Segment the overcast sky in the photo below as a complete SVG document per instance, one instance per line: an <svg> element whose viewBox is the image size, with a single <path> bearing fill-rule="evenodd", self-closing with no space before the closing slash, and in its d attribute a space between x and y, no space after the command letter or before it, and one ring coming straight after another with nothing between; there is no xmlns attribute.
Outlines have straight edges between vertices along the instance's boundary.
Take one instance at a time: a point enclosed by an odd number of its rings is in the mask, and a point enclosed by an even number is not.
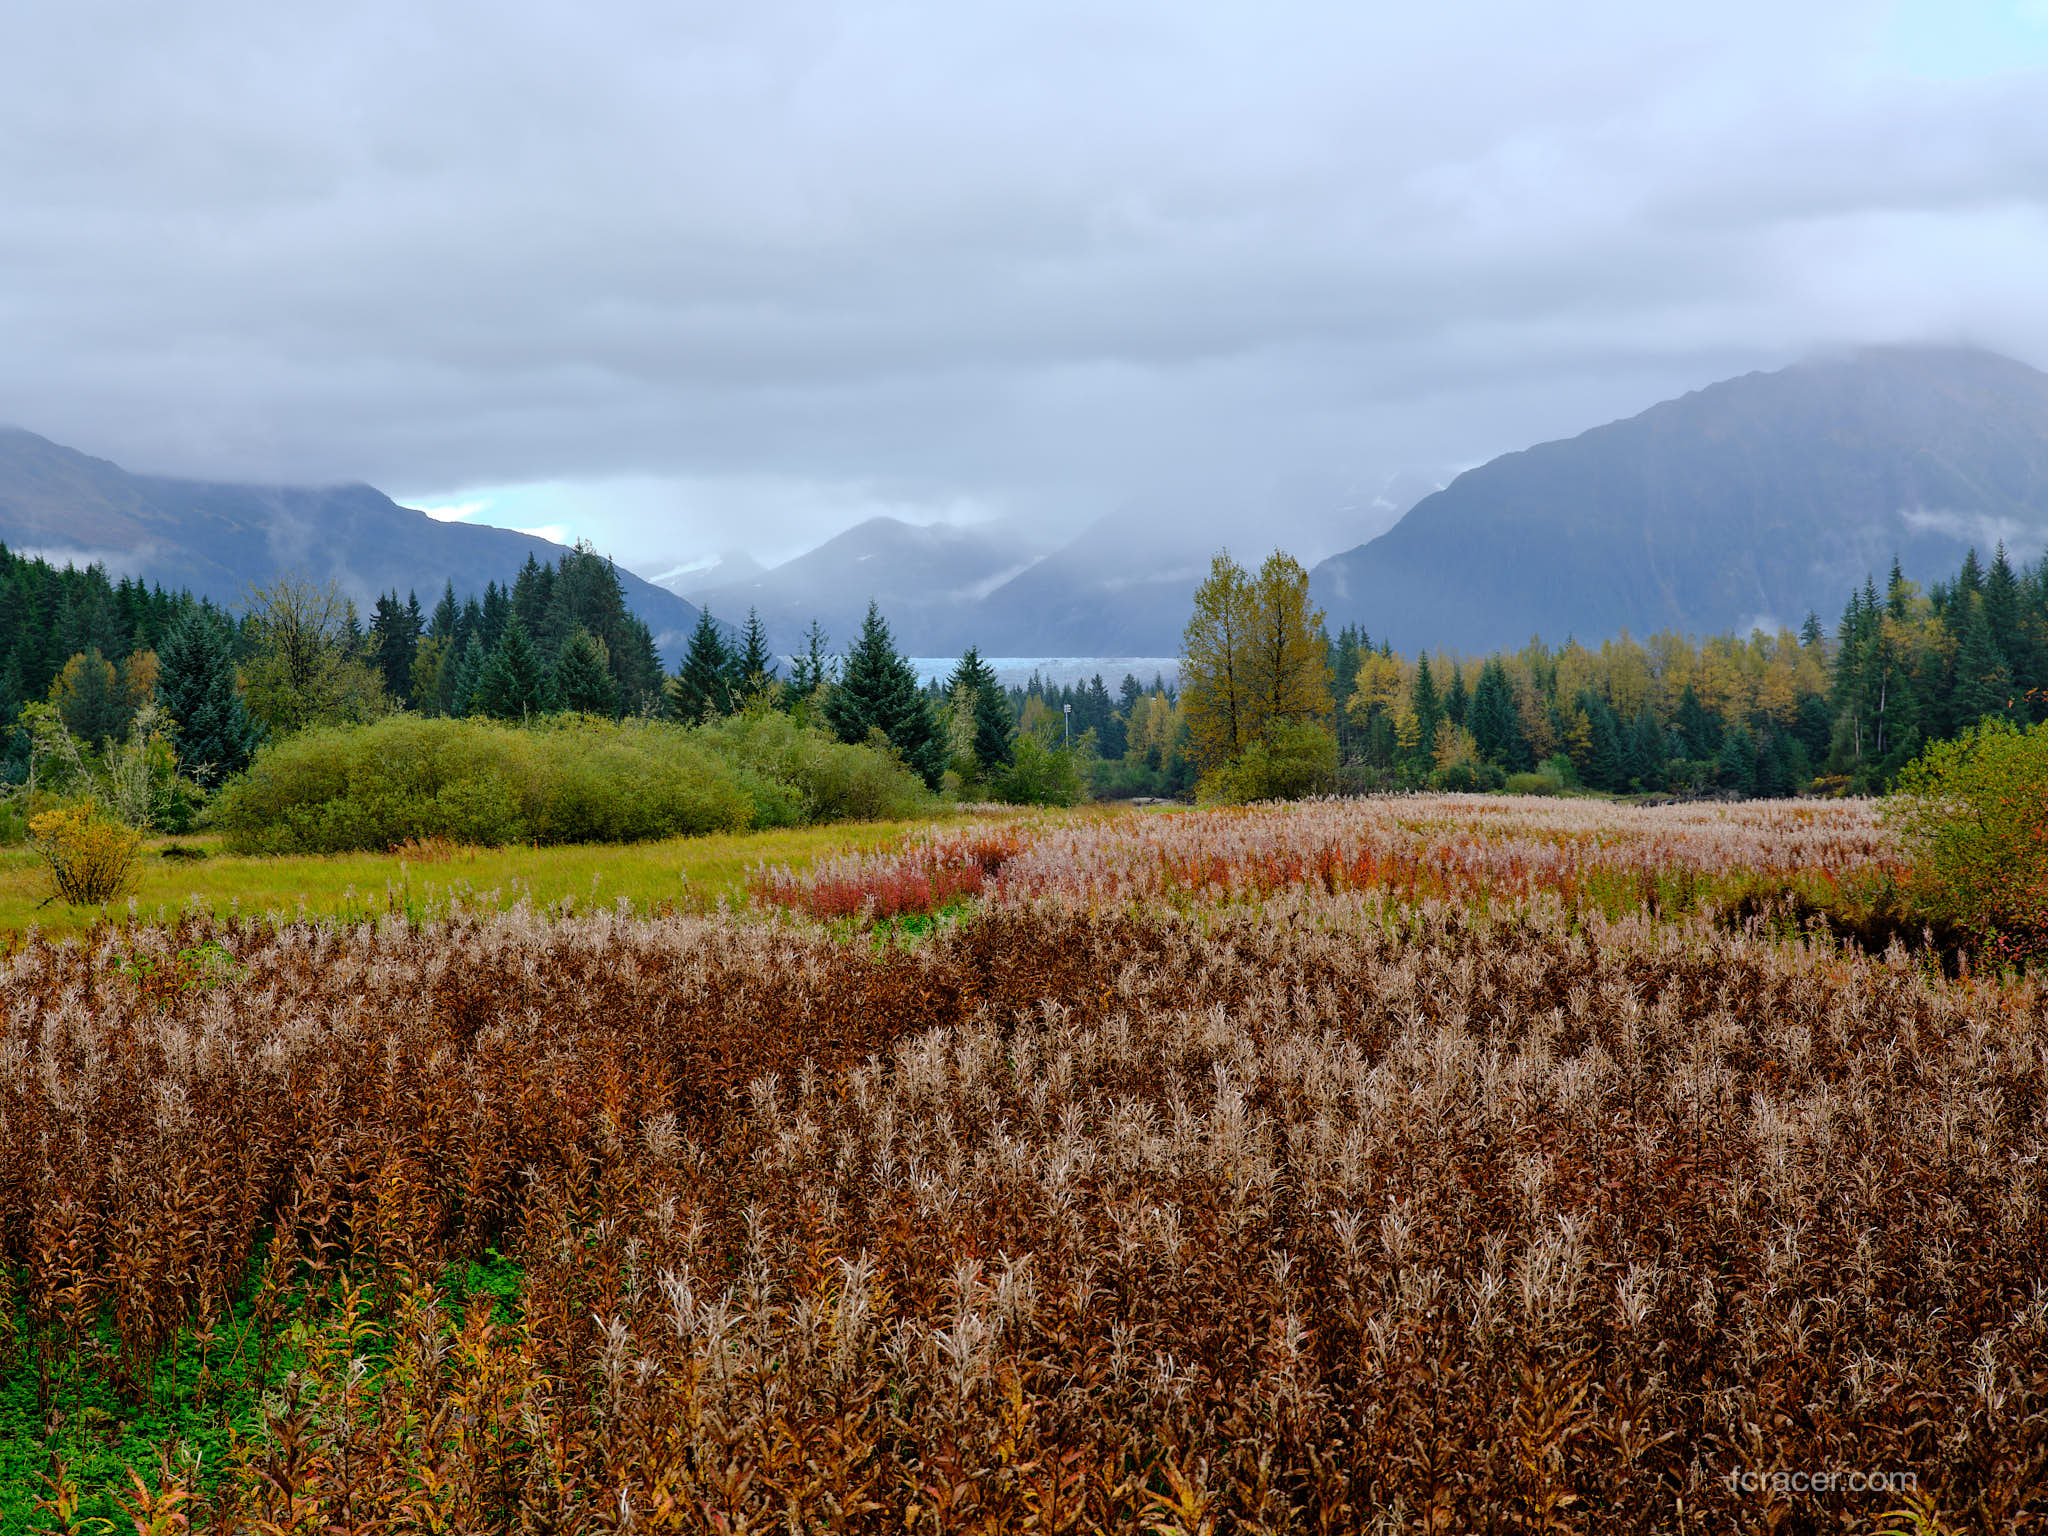
<svg viewBox="0 0 2048 1536"><path fill-rule="evenodd" d="M736 547L779 559L864 515L1013 519L1045 538L1119 509L1317 557L1379 530L1371 502L1390 475L1444 472L1814 348L1899 339L1968 340L2048 364L2048 1L1738 0L1704 5L1119 0L719 0L155 4L74 0L0 11L0 418L138 469L221 478L370 481L413 503L593 540L647 571Z"/></svg>

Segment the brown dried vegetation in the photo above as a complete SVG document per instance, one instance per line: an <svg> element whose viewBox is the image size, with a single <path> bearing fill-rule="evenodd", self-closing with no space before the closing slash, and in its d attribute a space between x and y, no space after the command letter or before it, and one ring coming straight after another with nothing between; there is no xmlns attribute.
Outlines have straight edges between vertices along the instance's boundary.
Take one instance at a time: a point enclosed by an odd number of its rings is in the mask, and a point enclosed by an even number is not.
<svg viewBox="0 0 2048 1536"><path fill-rule="evenodd" d="M173 1334L247 1294L249 1323L214 1347L299 1361L229 1465L199 1474L170 1455L135 1499L139 1520L223 1530L1676 1531L1866 1529L1896 1499L1735 1495L1730 1471L1903 1468L1954 1530L2033 1530L2048 1508L2047 1007L2035 983L1944 980L1897 952L1881 960L1682 925L1393 907L1371 892L1290 893L1251 911L1090 916L1049 903L998 904L918 945L871 953L785 921L496 918L427 927L204 927L27 946L0 964L0 1347L60 1402L68 1370L109 1371L139 1391ZM449 1294L449 1266L495 1247L517 1257L525 1278L511 1314ZM135 979L216 944L234 959L215 985L152 990Z"/></svg>

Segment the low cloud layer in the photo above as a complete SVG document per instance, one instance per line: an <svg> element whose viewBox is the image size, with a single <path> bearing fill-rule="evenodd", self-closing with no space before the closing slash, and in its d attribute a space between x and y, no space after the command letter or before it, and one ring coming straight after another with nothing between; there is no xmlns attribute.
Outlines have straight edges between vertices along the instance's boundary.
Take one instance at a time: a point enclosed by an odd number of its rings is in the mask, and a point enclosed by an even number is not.
<svg viewBox="0 0 2048 1536"><path fill-rule="evenodd" d="M223 478L367 480L421 502L486 501L489 520L582 533L646 568L740 547L772 560L877 509L928 520L1015 517L1048 536L1118 509L1319 555L1376 531L1378 490L1399 471L1442 472L1812 348L1891 340L1967 340L2048 364L2048 18L2038 6L1732 2L1718 7L1126 3L659 3L161 7L87 0L9 18L0 58L0 417L140 469Z"/></svg>

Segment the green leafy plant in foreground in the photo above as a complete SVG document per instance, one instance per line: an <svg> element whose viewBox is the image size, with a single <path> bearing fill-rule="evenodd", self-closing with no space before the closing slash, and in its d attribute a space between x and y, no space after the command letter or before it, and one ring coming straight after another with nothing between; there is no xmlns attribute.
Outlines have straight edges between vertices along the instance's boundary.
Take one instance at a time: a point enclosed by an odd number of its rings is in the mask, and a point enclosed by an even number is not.
<svg viewBox="0 0 2048 1536"><path fill-rule="evenodd" d="M1992 718L1954 741L1936 743L1901 772L1898 791L1885 802L1885 818L1898 828L1913 860L1919 896L1928 910L1972 930L1991 959L2026 960L2048 954L2048 722L2026 729Z"/></svg>

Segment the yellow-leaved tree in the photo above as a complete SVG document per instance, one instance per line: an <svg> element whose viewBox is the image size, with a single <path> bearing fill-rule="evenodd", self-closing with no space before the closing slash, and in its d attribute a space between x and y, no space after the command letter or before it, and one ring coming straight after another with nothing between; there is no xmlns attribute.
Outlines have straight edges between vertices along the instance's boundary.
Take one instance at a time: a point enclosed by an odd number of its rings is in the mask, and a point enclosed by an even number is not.
<svg viewBox="0 0 2048 1536"><path fill-rule="evenodd" d="M1215 774L1233 764L1249 765L1219 792L1230 798L1247 798L1301 783L1334 766L1334 742L1327 753L1302 733L1329 735L1324 723L1331 710L1327 644L1322 633L1323 613L1311 603L1307 571L1289 555L1276 550L1253 577L1222 551L1213 558L1210 575L1196 591L1193 614L1184 633L1180 662L1181 702L1196 761L1205 774ZM1308 752L1315 770L1308 775L1267 765Z"/></svg>

